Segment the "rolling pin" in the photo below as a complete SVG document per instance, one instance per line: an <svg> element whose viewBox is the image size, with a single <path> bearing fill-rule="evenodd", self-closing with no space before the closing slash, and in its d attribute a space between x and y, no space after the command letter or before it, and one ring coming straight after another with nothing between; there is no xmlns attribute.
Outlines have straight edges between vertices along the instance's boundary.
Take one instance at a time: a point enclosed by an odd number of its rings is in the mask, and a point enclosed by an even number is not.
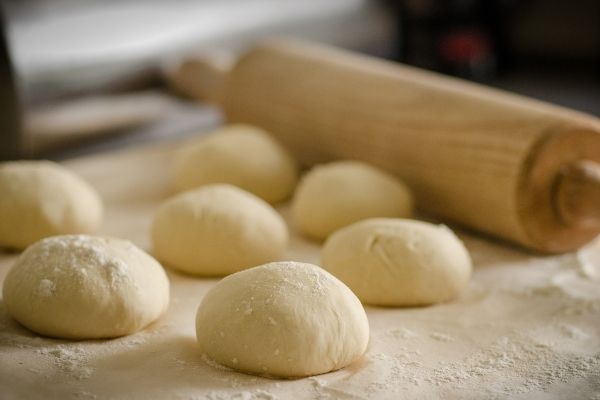
<svg viewBox="0 0 600 400"><path fill-rule="evenodd" d="M600 120L592 116L494 89L387 61L324 46L294 41L271 41L254 48L239 58L233 67L198 59L183 63L173 79L178 86L192 96L219 103L228 121L254 124L268 130L303 163L309 165L340 159L364 160L397 175L413 189L418 207L443 219L543 252L563 252L575 249L594 238L600 230Z"/></svg>

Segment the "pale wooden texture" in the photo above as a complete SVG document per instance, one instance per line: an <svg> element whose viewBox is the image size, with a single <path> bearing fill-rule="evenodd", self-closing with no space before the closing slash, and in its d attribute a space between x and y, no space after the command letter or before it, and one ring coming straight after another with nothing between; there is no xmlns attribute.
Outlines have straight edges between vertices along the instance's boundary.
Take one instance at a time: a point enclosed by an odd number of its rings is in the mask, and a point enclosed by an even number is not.
<svg viewBox="0 0 600 400"><path fill-rule="evenodd" d="M205 102L216 104L222 103L223 89L223 81L233 65L233 55L228 53L213 53L200 56L191 56L166 67L163 72L164 77L171 87L177 92L188 97Z"/></svg>
<svg viewBox="0 0 600 400"><path fill-rule="evenodd" d="M562 179L561 171L566 167L583 160L593 160L596 165L600 154L600 138L598 132L584 129L579 130L575 129L566 131L560 125L556 130L544 136L540 144L532 150L530 158L524 167L520 178L517 202L518 211L522 226L534 248L549 251L557 252L575 249L595 237L598 233L599 225L594 225L566 223L559 212L558 201L556 194L556 187ZM591 179L587 184L596 187L599 182ZM600 208L600 203L595 205Z"/></svg>
<svg viewBox="0 0 600 400"><path fill-rule="evenodd" d="M565 251L576 248L594 237L599 229L563 224L556 214L552 192L562 163L584 158L600 162L600 123L593 117L518 96L388 62L325 47L285 41L271 43L255 48L242 57L227 78L223 107L229 121L251 123L269 130L304 163L310 165L337 159L358 159L370 162L402 177L415 192L419 208L449 220L543 251ZM561 165L552 164L548 159L560 160Z"/></svg>
<svg viewBox="0 0 600 400"><path fill-rule="evenodd" d="M203 296L219 280L197 278L168 270L171 287L171 304L167 315L155 324L136 334L115 340L67 341L44 338L24 329L8 316L0 300L0 399L205 399L300 400L304 399L395 400L400 398L437 399L511 399L520 398L553 399L591 399L598 390L600 363L600 294L600 241L576 253L552 257L539 257L458 231L475 262L474 276L464 293L454 301L429 307L405 308L366 308L371 330L370 346L363 359L346 369L312 378L289 380L275 380L246 375L218 367L203 356L195 341L195 312ZM97 188L105 204L106 214L100 233L128 239L150 252L149 229L153 214L162 200L171 195L170 174L176 144L163 144L71 161L65 164ZM303 238L290 225L291 241L285 259L319 263L319 245ZM18 255L0 252L0 284ZM283 203L278 210L289 220L288 205Z"/></svg>
<svg viewBox="0 0 600 400"><path fill-rule="evenodd" d="M600 164L586 160L573 163L564 169L557 188L557 204L561 215L566 224L585 225L593 227L600 222L600 190Z"/></svg>

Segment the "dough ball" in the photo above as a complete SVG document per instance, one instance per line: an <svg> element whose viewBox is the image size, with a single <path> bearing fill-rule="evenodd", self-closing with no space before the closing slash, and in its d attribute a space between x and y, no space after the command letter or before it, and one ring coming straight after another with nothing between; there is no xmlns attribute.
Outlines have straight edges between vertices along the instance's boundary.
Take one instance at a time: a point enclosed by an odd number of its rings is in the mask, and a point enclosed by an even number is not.
<svg viewBox="0 0 600 400"><path fill-rule="evenodd" d="M47 161L19 161L0 163L0 247L22 249L43 238L55 235L73 233L91 233L99 227L102 217L102 203L97 193L89 184L67 169L55 163Z"/></svg>
<svg viewBox="0 0 600 400"><path fill-rule="evenodd" d="M295 225L307 235L313 238L322 240L338 229L363 219L375 217L409 217L412 211L412 196L408 188L401 182L390 174L364 163L356 161L341 161L315 167L304 176L297 188L292 205L292 215Z"/></svg>
<svg viewBox="0 0 600 400"><path fill-rule="evenodd" d="M53 337L73 339L86 339L109 338L131 334L143 328L161 316L167 310L169 299L169 281L161 265L151 257L128 241L118 239L79 235L66 235L46 238L28 247L8 273L3 286L3 300L9 314L25 327L40 334Z"/></svg>
<svg viewBox="0 0 600 400"><path fill-rule="evenodd" d="M207 293L199 307L196 319L197 340L202 350L217 362L231 368L252 374L285 377L299 377L320 374L342 368L356 360L365 352L369 338L369 326L365 312L360 302L348 287L333 276L317 266L298 262L274 262L231 275L218 283Z"/></svg>
<svg viewBox="0 0 600 400"><path fill-rule="evenodd" d="M333 234L326 242L322 250L321 260L323 267L347 284L365 304L388 306L416 306L442 302L456 297L467 285L472 269L470 257L463 244L452 231L445 226L411 220L395 219L369 219L349 226Z"/></svg>
<svg viewBox="0 0 600 400"><path fill-rule="evenodd" d="M254 194L268 202L273 203L283 200L290 196L297 182L298 176L298 168L296 163L286 150L273 139L268 133L257 127L236 124L223 127L212 134L201 138L185 147L181 152L176 162L175 169L175 185L178 190L186 190L211 183L228 183L239 187Z"/></svg>
<svg viewBox="0 0 600 400"><path fill-rule="evenodd" d="M191 274L206 275L225 275L278 259L286 249L288 236L286 224L276 211L267 203L255 196L231 185L214 184L180 194L166 201L157 211L152 226L152 239L155 256L174 268Z"/></svg>

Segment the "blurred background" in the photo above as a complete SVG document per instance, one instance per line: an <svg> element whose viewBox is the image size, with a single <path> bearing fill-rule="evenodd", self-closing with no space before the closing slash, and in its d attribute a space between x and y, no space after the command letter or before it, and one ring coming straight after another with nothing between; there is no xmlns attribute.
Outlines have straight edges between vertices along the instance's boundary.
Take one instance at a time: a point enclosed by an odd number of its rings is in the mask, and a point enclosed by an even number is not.
<svg viewBox="0 0 600 400"><path fill-rule="evenodd" d="M61 159L135 144L187 136L219 124L221 117L218 107L187 97L174 83L184 61L194 57L229 61L261 39L280 36L300 38L334 45L498 87L600 116L600 0L327 0L171 0L2 0L1 4L0 75L0 159L39 157Z"/></svg>

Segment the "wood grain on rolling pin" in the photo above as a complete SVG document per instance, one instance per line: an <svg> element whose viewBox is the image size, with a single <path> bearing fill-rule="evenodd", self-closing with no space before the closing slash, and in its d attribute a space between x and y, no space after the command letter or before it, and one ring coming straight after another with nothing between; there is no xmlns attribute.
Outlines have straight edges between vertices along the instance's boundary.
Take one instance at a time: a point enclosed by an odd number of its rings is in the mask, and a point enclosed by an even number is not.
<svg viewBox="0 0 600 400"><path fill-rule="evenodd" d="M245 54L226 77L220 99L228 120L255 124L269 130L304 163L309 165L337 159L360 159L382 167L405 179L414 191L420 208L444 218L538 250L556 252L571 250L593 238L598 231L598 224L580 223L581 219L564 218L555 198L558 183L575 181L561 171L580 160L600 161L600 123L593 117L515 95L385 61L320 46L287 41L264 44ZM600 184L600 179L584 179L580 184L595 193ZM578 207L580 203L575 201L566 207Z"/></svg>

